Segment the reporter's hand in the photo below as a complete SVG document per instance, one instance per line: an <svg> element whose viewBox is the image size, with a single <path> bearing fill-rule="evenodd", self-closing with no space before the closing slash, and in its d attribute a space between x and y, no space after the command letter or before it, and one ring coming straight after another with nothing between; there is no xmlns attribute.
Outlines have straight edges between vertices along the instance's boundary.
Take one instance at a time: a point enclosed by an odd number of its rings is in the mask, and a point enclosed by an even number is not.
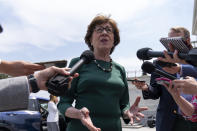
<svg viewBox="0 0 197 131"><path fill-rule="evenodd" d="M173 54L173 56L172 58L169 54L168 56L168 52L166 51L163 52L165 57L166 58L160 57L158 59L158 60L171 63L175 63L188 64L185 60L179 58L178 56L178 52L176 49Z"/></svg>
<svg viewBox="0 0 197 131"><path fill-rule="evenodd" d="M34 75L35 79L36 78L38 86L40 89L41 90L47 90L46 83L47 81L55 75L58 74L67 75L71 74L68 72L69 68L60 68L53 66L51 67L50 67L46 69L39 72L36 72ZM70 83L72 79L79 76L78 72L77 74L76 72L73 77L70 77Z"/></svg>
<svg viewBox="0 0 197 131"><path fill-rule="evenodd" d="M2 60L1 64L0 65L0 72L7 74L11 76L21 76L33 74L36 71L44 69L45 67L41 65L35 64L29 62L21 61L13 61L11 62Z"/></svg>
<svg viewBox="0 0 197 131"><path fill-rule="evenodd" d="M168 84L170 85L168 85L164 83L163 86L166 87L166 88L168 91L172 96L172 97L176 99L177 97L181 97L180 96L181 91L179 90L177 89L179 88L175 88L173 82L172 81Z"/></svg>
<svg viewBox="0 0 197 131"><path fill-rule="evenodd" d="M140 112L148 109L148 107L138 107L138 105L140 101L141 97L139 96L138 96L135 101L133 105L131 106L129 110L125 111L123 116L126 118L129 118L130 120L130 124L133 124L134 123L134 119L138 121L140 121L141 118L144 118L144 114L143 114Z"/></svg>
<svg viewBox="0 0 197 131"><path fill-rule="evenodd" d="M171 74L179 73L180 75L181 67L178 63L177 66L167 67L163 67L162 69L167 72Z"/></svg>
<svg viewBox="0 0 197 131"><path fill-rule="evenodd" d="M187 75L186 79L180 80L173 80L173 84L175 88L177 88L183 92L183 93L187 94L191 94L196 95L197 93L197 81L192 77L188 77Z"/></svg>
<svg viewBox="0 0 197 131"><path fill-rule="evenodd" d="M148 87L146 83L144 82L137 81L139 79L135 79L136 81L133 81L132 84L136 86L137 89L142 90L148 90Z"/></svg>
<svg viewBox="0 0 197 131"><path fill-rule="evenodd" d="M80 109L81 114L81 118L80 119L83 125L87 127L90 131L101 131L101 129L94 126L91 119L89 115L89 110L87 108L83 107L84 108Z"/></svg>

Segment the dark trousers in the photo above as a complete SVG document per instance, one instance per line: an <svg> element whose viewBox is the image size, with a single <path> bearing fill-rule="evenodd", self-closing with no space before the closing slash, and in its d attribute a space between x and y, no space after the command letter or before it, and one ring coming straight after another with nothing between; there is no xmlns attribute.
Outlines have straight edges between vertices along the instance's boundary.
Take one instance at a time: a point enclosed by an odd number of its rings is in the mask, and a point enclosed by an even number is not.
<svg viewBox="0 0 197 131"><path fill-rule="evenodd" d="M188 120L184 120L186 119L181 116L177 116L175 120L174 127L172 131L197 131L197 122L192 122Z"/></svg>

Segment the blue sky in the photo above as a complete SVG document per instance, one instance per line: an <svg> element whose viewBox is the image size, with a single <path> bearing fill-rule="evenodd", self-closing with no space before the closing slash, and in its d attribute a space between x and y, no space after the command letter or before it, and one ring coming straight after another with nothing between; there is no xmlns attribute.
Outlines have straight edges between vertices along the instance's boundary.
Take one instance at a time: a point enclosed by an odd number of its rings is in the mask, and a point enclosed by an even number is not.
<svg viewBox="0 0 197 131"><path fill-rule="evenodd" d="M94 17L98 14L111 14L111 17L117 21L120 31L121 41L112 55L112 59L125 67L127 71L139 70L142 63L136 56L136 51L141 48L148 47L161 52L164 48L159 41L159 38L166 37L170 27L177 26L183 26L188 28L191 33L192 28L193 8L194 0L175 0L177 1L169 0L101 0L97 1L93 0L35 0L0 0L0 22L4 28L4 32L0 36L0 58L6 60L23 60L31 62L49 61L65 59L69 61L74 57L78 57L82 52L88 48L84 41L84 37L86 32L87 26ZM192 36L192 40L196 40L196 37Z"/></svg>

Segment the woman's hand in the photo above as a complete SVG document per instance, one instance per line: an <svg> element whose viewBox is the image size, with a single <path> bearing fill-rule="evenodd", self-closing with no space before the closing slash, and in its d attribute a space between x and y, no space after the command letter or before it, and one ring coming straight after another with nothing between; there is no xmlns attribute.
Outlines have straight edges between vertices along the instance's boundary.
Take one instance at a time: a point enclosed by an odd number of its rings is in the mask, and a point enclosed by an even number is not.
<svg viewBox="0 0 197 131"><path fill-rule="evenodd" d="M143 118L144 116L145 115L140 112L148 109L148 107L138 107L138 105L140 101L141 97L139 96L138 96L135 101L134 103L130 108L130 109L124 112L124 116L130 119L130 124L133 124L134 119L138 121L140 121L140 118Z"/></svg>
<svg viewBox="0 0 197 131"><path fill-rule="evenodd" d="M163 84L171 95L175 98L178 97L180 97L180 90L179 92L178 88L174 88L173 82L172 81L168 84L170 85L164 84L166 83Z"/></svg>
<svg viewBox="0 0 197 131"><path fill-rule="evenodd" d="M188 75L185 79L181 80L173 80L173 84L175 88L177 88L183 92L183 93L188 94L195 94L193 95L197 94L197 82L195 78L191 77L188 77Z"/></svg>
<svg viewBox="0 0 197 131"><path fill-rule="evenodd" d="M83 125L87 127L90 131L101 131L101 129L94 126L91 119L89 115L89 110L86 108L84 107L81 109L80 110L81 113L80 116L81 114L80 119Z"/></svg>

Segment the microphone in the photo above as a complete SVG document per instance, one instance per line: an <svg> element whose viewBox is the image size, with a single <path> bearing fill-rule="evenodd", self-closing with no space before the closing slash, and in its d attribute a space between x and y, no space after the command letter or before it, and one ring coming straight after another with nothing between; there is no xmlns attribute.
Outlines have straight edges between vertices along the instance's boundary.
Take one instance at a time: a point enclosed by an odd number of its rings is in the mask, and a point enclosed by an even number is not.
<svg viewBox="0 0 197 131"><path fill-rule="evenodd" d="M70 72L70 76L74 75L75 72L76 74L76 70L80 68L83 64L88 64L93 60L95 59L94 56L93 52L89 50L84 51L81 55L80 58L80 60L68 71Z"/></svg>
<svg viewBox="0 0 197 131"><path fill-rule="evenodd" d="M74 75L79 68L84 64L88 64L93 60L95 59L94 56L93 52L89 50L84 51L81 55L80 58L80 60L76 63L75 63L73 67L69 70L70 74L71 75L67 76L59 74L56 75L49 80L47 81L46 86L47 88L48 86L48 92L56 96L61 96L65 94L68 90L69 77L73 75Z"/></svg>
<svg viewBox="0 0 197 131"><path fill-rule="evenodd" d="M154 72L157 73L157 74L167 78L171 80L173 80L178 79L176 77L165 72L156 68L151 62L146 61L142 64L141 68L143 71L148 73L151 74Z"/></svg>
<svg viewBox="0 0 197 131"><path fill-rule="evenodd" d="M0 33L3 32L3 29L1 25L0 26Z"/></svg>
<svg viewBox="0 0 197 131"><path fill-rule="evenodd" d="M149 60L153 58L154 57L165 57L163 52L159 51L152 51L152 49L150 48L141 48L143 49L139 49L137 52L137 57L140 59L145 60ZM178 57L181 59L186 59L188 56L188 54L180 53L178 53ZM173 52L168 52L168 56L169 54L172 58L173 56Z"/></svg>

